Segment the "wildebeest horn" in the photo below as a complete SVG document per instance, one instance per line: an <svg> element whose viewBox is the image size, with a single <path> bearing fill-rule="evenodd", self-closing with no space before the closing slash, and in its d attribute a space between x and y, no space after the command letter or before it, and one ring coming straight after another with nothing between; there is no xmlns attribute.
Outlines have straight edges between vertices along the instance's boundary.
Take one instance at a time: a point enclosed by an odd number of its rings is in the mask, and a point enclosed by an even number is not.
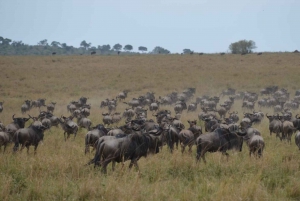
<svg viewBox="0 0 300 201"><path fill-rule="evenodd" d="M15 113L12 117L13 121L15 119L15 117L14 119Z"/></svg>
<svg viewBox="0 0 300 201"><path fill-rule="evenodd" d="M29 118L33 119L33 117L31 117L28 113Z"/></svg>
<svg viewBox="0 0 300 201"><path fill-rule="evenodd" d="M295 117L298 119L298 115L299 115L298 113Z"/></svg>

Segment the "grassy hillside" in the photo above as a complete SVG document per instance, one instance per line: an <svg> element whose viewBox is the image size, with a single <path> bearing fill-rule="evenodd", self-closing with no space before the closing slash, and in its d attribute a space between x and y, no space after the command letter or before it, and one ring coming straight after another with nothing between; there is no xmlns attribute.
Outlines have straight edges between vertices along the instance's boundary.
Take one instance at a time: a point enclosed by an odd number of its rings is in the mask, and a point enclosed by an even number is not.
<svg viewBox="0 0 300 201"><path fill-rule="evenodd" d="M291 145L269 136L268 120L264 119L256 128L260 130L265 140L266 148L262 159L249 158L248 149L245 145L241 153L231 152L228 162L220 153L206 154L207 164L195 162L195 146L192 154L187 153L181 154L180 149L170 154L166 146L160 154L140 159L140 173L134 170L128 171L128 161L123 168L119 163L114 173L110 165L106 176L91 166L84 166L94 154L84 155L84 136L88 130L80 129L77 138L64 142L62 128L53 128L45 133L44 143L38 147L37 156L33 156L33 147L28 156L25 150L21 153L12 154L12 146L8 147L7 152L0 155L0 200L215 200L300 200L300 153L293 140ZM12 113L22 117L20 108L25 99L47 98L46 103L53 101L58 103L54 112L56 116L67 115L66 104L83 96L89 97L88 101L92 106L90 118L95 125L102 122L101 113L107 110L99 108L100 102L106 98L114 98L121 90L131 89L128 99L142 95L149 91L154 91L156 97L165 95L174 91L180 92L186 87L196 87L196 95L219 95L222 90L231 87L241 91L259 92L261 88L270 85L276 85L287 88L293 97L295 89L300 89L300 55L291 53L273 53L260 55L223 55L150 55L128 56L14 56L0 57L0 101L4 101L4 109L0 116L0 121L6 125L11 122ZM187 119L198 119L199 107L197 112L189 113L184 112L181 119L187 127ZM241 101L236 101L233 107L242 118ZM120 102L116 110L122 112L127 106ZM38 115L38 109L32 109L29 114ZM261 111L272 113L271 109ZM173 112L173 107L165 107Z"/></svg>

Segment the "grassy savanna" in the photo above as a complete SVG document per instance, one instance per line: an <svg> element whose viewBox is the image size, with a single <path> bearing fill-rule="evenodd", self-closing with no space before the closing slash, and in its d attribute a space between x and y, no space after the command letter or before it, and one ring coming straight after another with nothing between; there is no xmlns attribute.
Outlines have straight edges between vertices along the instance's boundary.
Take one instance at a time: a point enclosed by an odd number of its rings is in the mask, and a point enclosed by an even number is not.
<svg viewBox="0 0 300 201"><path fill-rule="evenodd" d="M12 144L5 153L0 153L0 200L215 200L300 200L300 153L292 139L292 146L269 135L267 118L261 124L255 127L260 130L267 145L262 159L249 158L248 149L244 144L242 153L229 151L230 156L228 161L219 153L206 153L207 164L195 162L195 146L192 154L187 153L181 154L180 150L176 150L171 155L165 146L161 153L139 160L140 172L127 170L128 161L123 169L119 163L115 172L111 172L111 165L109 165L108 174L104 175L92 166L83 166L93 157L93 153L84 156L84 136L88 130L80 129L77 138L64 141L62 128L56 128L46 131L43 144L38 147L37 154L33 156L33 150L31 146L29 156L25 150L21 153L12 154ZM277 85L288 89L293 97L295 89L300 89L300 55L291 53L272 53L259 56L255 55L202 55L151 55L129 56L25 56L0 57L0 101L4 101L4 109L0 116L0 120L6 125L11 122L11 115L22 116L20 109L25 99L47 98L46 103L53 101L58 103L54 112L56 116L67 115L66 104L83 96L89 97L88 101L92 106L90 118L95 125L102 122L101 113L107 110L99 108L100 102L106 98L114 98L121 90L130 89L127 100L154 90L156 98L176 91L180 92L187 87L196 87L196 95L219 95L222 90L231 87L241 91L259 92L261 88L270 85ZM197 112L188 113L184 111L181 120L187 126L187 120L196 118L200 110L199 106ZM242 118L241 101L236 101L233 107ZM127 106L120 102L116 110L122 112ZM38 114L38 109L33 109L28 113L34 116ZM262 109L272 115L272 109ZM174 113L173 107L167 107Z"/></svg>

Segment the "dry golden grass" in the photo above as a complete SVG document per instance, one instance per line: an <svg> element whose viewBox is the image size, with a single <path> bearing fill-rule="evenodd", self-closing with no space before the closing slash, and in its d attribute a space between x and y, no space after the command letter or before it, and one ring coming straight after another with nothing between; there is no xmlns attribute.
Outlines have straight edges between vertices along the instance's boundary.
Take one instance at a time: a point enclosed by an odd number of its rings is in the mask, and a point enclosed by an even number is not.
<svg viewBox="0 0 300 201"><path fill-rule="evenodd" d="M256 127L261 131L266 143L266 149L262 159L249 158L247 146L241 153L231 152L228 162L219 153L207 154L207 164L195 164L195 146L192 154L176 151L171 155L165 146L160 154L140 159L139 163L141 172L127 171L128 161L124 168L119 164L113 173L109 168L108 175L102 175L97 168L83 166L94 154L84 155L84 136L87 131L81 128L76 139L64 142L62 128L53 128L45 133L44 143L38 147L37 153L34 157L32 147L29 154L24 153L11 154L12 146L8 147L7 152L0 155L0 200L300 200L300 153L293 140L291 145L281 142L273 136L269 136L267 119L262 124ZM58 102L54 112L57 116L67 115L66 104L83 96L89 97L88 102L92 104L90 120L96 124L102 122L100 103L105 98L114 98L122 89L131 89L128 100L154 90L156 97L165 95L175 90L179 92L188 87L197 87L196 95L218 95L224 88L231 87L241 91L246 90L256 92L268 85L276 85L287 88L293 94L295 90L300 88L300 55L289 53L273 53L275 54L251 55L202 55L156 55L122 56L53 56L0 57L0 101L5 101L4 110L0 115L0 119L5 125L11 122L12 113L21 116L20 108L25 99L47 98L46 103L53 101ZM182 121L186 124L187 119L197 119L198 112L182 114ZM241 114L241 101L236 101L234 108ZM117 110L122 112L127 105L120 103ZM38 110L33 108L29 114L37 116ZM272 109L262 111L272 113ZM172 110L172 107L165 107Z"/></svg>

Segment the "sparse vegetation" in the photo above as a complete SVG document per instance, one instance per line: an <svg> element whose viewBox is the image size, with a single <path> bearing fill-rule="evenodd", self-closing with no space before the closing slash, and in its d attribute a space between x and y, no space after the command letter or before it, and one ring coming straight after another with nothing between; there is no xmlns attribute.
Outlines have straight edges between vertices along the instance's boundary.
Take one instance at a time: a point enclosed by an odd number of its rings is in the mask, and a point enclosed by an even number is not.
<svg viewBox="0 0 300 201"><path fill-rule="evenodd" d="M241 153L229 151L230 156L228 161L219 153L206 153L207 164L202 163L196 164L194 146L192 154L188 153L181 154L180 148L171 155L165 145L161 153L139 160L140 174L134 170L128 171L128 161L123 169L119 163L115 172L111 172L111 166L108 167L108 175L101 174L100 169L95 169L91 166L84 166L94 155L84 155L84 139L87 129L79 129L77 137L73 140L64 141L62 128L53 128L45 133L44 142L39 147L36 156L31 151L28 156L25 150L21 153L12 154L12 146L7 147L6 153L0 153L0 200L198 200L300 200L300 153L293 140L291 145L280 141L273 136L269 136L268 120L264 118L263 123L255 127L261 132L267 146L261 159L250 158L246 145ZM95 125L101 122L103 109L99 109L100 102L106 98L114 98L123 89L130 89L129 99L153 90L157 97L189 87L196 87L196 95L218 95L223 90L230 87L241 91L245 90L257 92L263 87L273 85L287 88L292 92L300 88L299 58L297 54L287 53L264 54L260 57L250 55L242 59L240 55L194 55L186 57L174 55L104 56L99 57L81 56L4 56L0 57L1 80L0 101L5 101L5 108L0 115L0 121L6 125L12 121L11 115L22 116L20 108L24 100L45 97L47 103L52 101L57 102L54 113L58 116L67 114L66 104L83 96L89 97L88 102L92 105L90 118ZM187 126L187 120L198 119L199 108L197 112L183 113L181 117L183 123ZM241 114L242 101L238 100L233 107ZM120 102L116 111L123 112L126 106ZM38 109L34 108L29 112L33 116L38 114ZM273 113L270 108L263 111ZM173 108L165 107L173 112Z"/></svg>

